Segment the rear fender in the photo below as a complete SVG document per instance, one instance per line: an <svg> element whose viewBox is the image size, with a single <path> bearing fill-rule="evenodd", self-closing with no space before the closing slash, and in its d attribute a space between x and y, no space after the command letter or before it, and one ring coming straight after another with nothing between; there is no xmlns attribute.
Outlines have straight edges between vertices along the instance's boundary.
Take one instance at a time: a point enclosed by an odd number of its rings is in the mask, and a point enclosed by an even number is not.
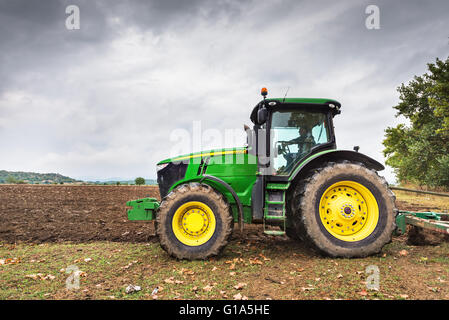
<svg viewBox="0 0 449 320"><path fill-rule="evenodd" d="M377 171L381 171L385 169L383 165L377 161L361 153L353 151L347 150L332 150L324 153L320 153L314 156L313 155L304 161L294 170L292 174L289 178L289 181L292 181L299 177L303 176L312 169L318 167L322 164L326 162L333 162L347 160L351 162L359 162L365 165L367 168L376 170Z"/></svg>

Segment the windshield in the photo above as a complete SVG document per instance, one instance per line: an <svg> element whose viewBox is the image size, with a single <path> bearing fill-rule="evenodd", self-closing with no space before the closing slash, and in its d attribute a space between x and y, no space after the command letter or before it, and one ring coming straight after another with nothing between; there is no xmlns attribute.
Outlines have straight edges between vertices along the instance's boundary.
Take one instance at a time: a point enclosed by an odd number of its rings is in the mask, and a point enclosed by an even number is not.
<svg viewBox="0 0 449 320"><path fill-rule="evenodd" d="M315 146L329 142L329 132L326 113L307 112L302 110L296 110L292 111L275 111L272 116L271 131L271 153L273 167L276 175L288 175L291 171L296 163L310 153L311 149Z"/></svg>

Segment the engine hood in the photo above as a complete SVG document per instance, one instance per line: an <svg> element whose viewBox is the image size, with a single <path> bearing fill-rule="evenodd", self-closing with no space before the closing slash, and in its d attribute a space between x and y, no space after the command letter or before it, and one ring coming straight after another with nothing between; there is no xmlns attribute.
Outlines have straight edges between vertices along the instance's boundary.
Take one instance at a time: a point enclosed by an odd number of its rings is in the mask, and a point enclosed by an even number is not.
<svg viewBox="0 0 449 320"><path fill-rule="evenodd" d="M158 165L166 163L175 162L188 162L190 159L199 157L218 156L229 154L234 154L247 153L248 148L246 147L237 147L235 148L227 148L215 149L203 151L187 154L181 155L166 159L162 160L157 163Z"/></svg>

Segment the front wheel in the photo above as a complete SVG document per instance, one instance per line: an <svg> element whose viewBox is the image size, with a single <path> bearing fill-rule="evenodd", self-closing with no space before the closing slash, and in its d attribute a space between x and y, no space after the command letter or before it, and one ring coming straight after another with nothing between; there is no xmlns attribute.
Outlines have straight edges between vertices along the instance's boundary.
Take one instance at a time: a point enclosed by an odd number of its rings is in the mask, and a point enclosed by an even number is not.
<svg viewBox="0 0 449 320"><path fill-rule="evenodd" d="M189 183L178 187L171 192L162 202L156 217L156 231L162 248L171 255L179 259L205 259L211 256L217 255L227 245L233 229L233 219L229 205L222 195L206 184L194 183Z"/></svg>
<svg viewBox="0 0 449 320"><path fill-rule="evenodd" d="M361 164L345 162L346 163L329 163L316 171L297 185L300 191L296 200L295 225L298 233L314 247L328 255L335 257L362 257L380 252L383 246L391 241L392 234L395 228L395 218L397 211L395 205L395 198L384 179L378 176L376 172L368 169Z"/></svg>

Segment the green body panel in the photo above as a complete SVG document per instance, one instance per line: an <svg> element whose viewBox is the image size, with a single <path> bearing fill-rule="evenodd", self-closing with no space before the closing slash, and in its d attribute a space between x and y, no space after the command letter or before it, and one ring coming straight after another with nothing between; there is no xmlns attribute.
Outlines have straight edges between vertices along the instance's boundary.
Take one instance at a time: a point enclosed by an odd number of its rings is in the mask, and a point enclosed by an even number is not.
<svg viewBox="0 0 449 320"><path fill-rule="evenodd" d="M187 154L177 156L159 161L157 164L162 164L172 162L183 161L187 161L195 159L194 162L198 164L200 163L202 157L203 158L204 158L208 156L221 155L219 154L225 153L230 154L234 152L243 152L247 150L247 148L245 147L238 147L234 148L226 148L214 149Z"/></svg>
<svg viewBox="0 0 449 320"><path fill-rule="evenodd" d="M211 175L222 180L231 186L236 193L243 207L243 217L245 223L252 223L251 199L252 189L256 180L258 170L257 165L257 157L246 152L248 148L232 148L226 149L210 150L179 156L161 161L160 164L172 161L189 161L189 163L184 179L178 181L171 186L169 191L171 191L180 185L191 182L199 182L202 178L202 174L198 175L201 162L209 158L207 169L203 174ZM236 203L233 197L225 187L213 181L203 180L203 182L209 185L224 195L230 204L234 217L234 221L238 221L238 212ZM336 149L322 151L310 156L302 161L298 167L291 174L289 180L299 171L302 165L326 153L337 151ZM282 202L278 204L283 204L283 212L282 216L272 216L265 208L264 217L273 220L286 220L285 201L285 193ZM280 189L286 192L290 185L291 181L283 183L271 183L267 184L266 189ZM265 204L269 203L267 194L265 194ZM290 225L288 221L285 222Z"/></svg>
<svg viewBox="0 0 449 320"><path fill-rule="evenodd" d="M257 160L256 156L247 153L247 148L235 148L233 149L222 149L218 150L201 152L189 155L189 164L184 179L178 181L171 186L169 191L171 191L179 185L191 182L196 182L202 180L202 174L198 175L202 159L205 162L208 158L207 167L202 173L213 176L222 180L231 186L236 193L243 206L244 220L247 223L251 223L252 219L251 214L251 192L257 176ZM238 221L238 212L235 201L231 193L227 189L217 182L206 180L202 182L209 185L223 194L231 205L235 221ZM186 161L185 156L181 156L172 159L172 161L183 158L181 161Z"/></svg>
<svg viewBox="0 0 449 320"><path fill-rule="evenodd" d="M225 196L231 207L233 213L234 221L238 222L238 211L236 202L230 192L223 186L219 183L212 181L206 179L202 180L205 174L213 176L222 180L231 186L237 195L243 207L243 217L245 223L252 223L251 198L252 190L258 174L257 161L257 157L247 152L247 147L235 148L211 150L205 151L170 158L159 162L158 164L177 161L188 161L188 166L184 178L176 182L170 187L169 191L171 191L180 185L192 182L199 182L206 183ZM271 220L285 220L287 226L291 224L286 220L285 198L285 194L289 188L293 177L300 171L302 166L308 162L324 154L337 151L336 149L331 149L314 154L301 161L300 165L290 174L288 182L267 183L265 194L265 203L264 218ZM134 207L128 211L129 220L151 220L155 218L154 213L157 209L159 205L154 198L146 198L128 202L127 205ZM268 211L268 204L277 204L282 205L282 216L272 216ZM270 190L282 190L284 193L281 201L272 201L268 200L268 194ZM206 170L201 171L200 167L208 159Z"/></svg>

